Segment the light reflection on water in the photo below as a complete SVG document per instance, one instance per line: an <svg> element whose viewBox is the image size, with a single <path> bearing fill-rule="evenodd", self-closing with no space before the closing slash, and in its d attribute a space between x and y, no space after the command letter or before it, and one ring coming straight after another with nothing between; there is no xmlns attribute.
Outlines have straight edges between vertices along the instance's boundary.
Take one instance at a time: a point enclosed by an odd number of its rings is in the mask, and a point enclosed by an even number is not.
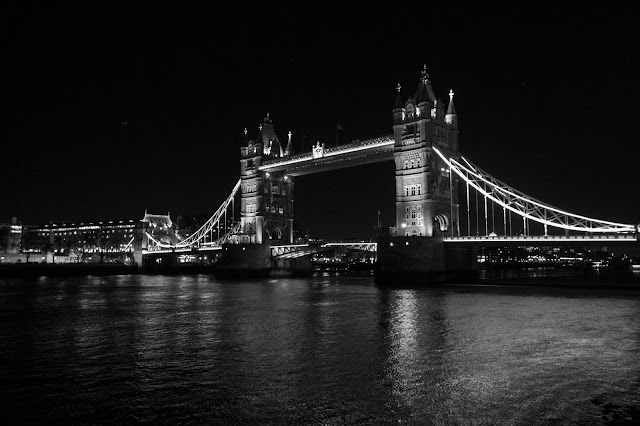
<svg viewBox="0 0 640 426"><path fill-rule="evenodd" d="M385 423L452 424L620 424L639 420L640 392L640 292L613 290L485 286L448 286L420 289L391 289L374 286L371 277L321 277L221 283L208 276L135 276L0 281L0 349L1 397L10 404L6 417L12 422L215 423L296 424L313 422L335 424Z"/></svg>

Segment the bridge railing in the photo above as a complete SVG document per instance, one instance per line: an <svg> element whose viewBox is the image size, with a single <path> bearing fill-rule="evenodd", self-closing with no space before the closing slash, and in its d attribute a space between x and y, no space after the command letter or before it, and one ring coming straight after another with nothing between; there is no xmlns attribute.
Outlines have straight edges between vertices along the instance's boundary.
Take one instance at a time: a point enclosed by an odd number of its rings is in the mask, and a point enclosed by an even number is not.
<svg viewBox="0 0 640 426"><path fill-rule="evenodd" d="M548 241L613 241L617 240L624 241L637 241L638 237L634 234L598 234L594 235L542 235L538 236L532 235L525 235L507 236L503 235L491 236L461 236L445 237L444 241L456 242L457 241Z"/></svg>
<svg viewBox="0 0 640 426"><path fill-rule="evenodd" d="M394 140L392 135L369 139L361 141L357 141L334 147L324 148L322 157L332 156L355 151L372 148L379 146L387 146L393 144ZM312 160L315 158L312 151L287 157L269 160L264 161L259 168L261 170Z"/></svg>

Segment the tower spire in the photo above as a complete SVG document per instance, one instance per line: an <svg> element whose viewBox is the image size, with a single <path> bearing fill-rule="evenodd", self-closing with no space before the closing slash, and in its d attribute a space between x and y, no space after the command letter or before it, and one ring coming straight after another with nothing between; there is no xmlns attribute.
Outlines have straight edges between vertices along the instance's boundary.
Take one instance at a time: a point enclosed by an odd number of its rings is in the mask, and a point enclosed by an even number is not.
<svg viewBox="0 0 640 426"><path fill-rule="evenodd" d="M430 85L429 76L426 69L426 64L424 64L423 67L416 92L414 96L415 101L418 105L425 102L432 102L436 100L433 90Z"/></svg>
<svg viewBox="0 0 640 426"><path fill-rule="evenodd" d="M426 64L423 64L423 69L421 72L421 79L424 85L425 84L429 83L429 75L427 72L426 68Z"/></svg>
<svg viewBox="0 0 640 426"><path fill-rule="evenodd" d="M393 110L394 123L398 124L401 123L404 118L405 111L401 96L400 89L401 91L401 85L398 83L396 87L397 92Z"/></svg>
<svg viewBox="0 0 640 426"><path fill-rule="evenodd" d="M457 115L453 99L454 94L453 90L450 90L449 95L450 100L449 103L446 115L445 116L445 122L450 125L455 126L453 127L457 128Z"/></svg>
<svg viewBox="0 0 640 426"><path fill-rule="evenodd" d="M292 132L290 130L288 133L288 140L287 145L285 150L284 155L289 156L293 154L292 136Z"/></svg>
<svg viewBox="0 0 640 426"><path fill-rule="evenodd" d="M449 103L448 107L447 114L456 114L456 112L453 100L454 93L452 89L451 89L449 93L450 102Z"/></svg>
<svg viewBox="0 0 640 426"><path fill-rule="evenodd" d="M398 83L396 89L397 91L394 105L394 109L399 109L403 108L403 105L401 97L401 85L402 84Z"/></svg>

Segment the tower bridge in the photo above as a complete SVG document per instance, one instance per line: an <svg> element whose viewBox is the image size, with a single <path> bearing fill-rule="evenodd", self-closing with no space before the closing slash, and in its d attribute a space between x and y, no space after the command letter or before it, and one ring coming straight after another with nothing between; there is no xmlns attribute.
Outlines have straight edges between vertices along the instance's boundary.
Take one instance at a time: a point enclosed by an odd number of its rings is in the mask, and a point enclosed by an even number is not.
<svg viewBox="0 0 640 426"><path fill-rule="evenodd" d="M294 244L294 179L299 176L383 161L394 161L396 224L380 235L376 244L368 247L377 250L376 280L393 280L403 275L425 277L445 272L472 269L475 247L486 245L586 244L590 245L617 244L638 245L639 225L625 224L573 214L533 198L495 178L460 154L458 143L458 118L451 89L447 105L435 96L425 67L422 71L414 95L403 101L400 84L396 89L396 98L392 111L392 133L375 138L332 147L317 142L309 152L294 154L292 147L292 132L288 133L287 144L281 143L268 113L259 127L256 137L250 137L246 128L240 155L240 178L223 204L198 231L186 239L173 241L160 240L147 233L138 239L138 252L197 250L220 251L216 272L222 276L250 272L261 274L276 270L304 269L310 254L326 248L316 245ZM522 221L522 232L514 232L513 222ZM239 205L239 220L235 221L236 199ZM498 212L498 224L496 228L496 208Z"/></svg>

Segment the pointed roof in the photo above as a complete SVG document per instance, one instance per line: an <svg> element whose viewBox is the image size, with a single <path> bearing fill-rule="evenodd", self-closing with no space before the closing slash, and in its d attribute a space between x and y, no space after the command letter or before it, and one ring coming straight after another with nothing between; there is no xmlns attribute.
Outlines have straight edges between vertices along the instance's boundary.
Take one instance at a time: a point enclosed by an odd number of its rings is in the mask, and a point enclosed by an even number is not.
<svg viewBox="0 0 640 426"><path fill-rule="evenodd" d="M401 98L400 89L401 91L401 86L398 82L398 84L396 88L397 91L394 105L394 109L402 109L403 107L403 103Z"/></svg>
<svg viewBox="0 0 640 426"><path fill-rule="evenodd" d="M431 102L436 100L433 90L431 87L429 79L429 75L426 70L426 64L424 64L421 73L420 81L417 89L414 96L415 101L418 105L423 102Z"/></svg>
<svg viewBox="0 0 640 426"><path fill-rule="evenodd" d="M141 221L142 222L152 223L156 226L161 227L168 227L168 228L172 227L173 223L170 218L170 214L169 212L165 215L149 214L145 208L145 215Z"/></svg>
<svg viewBox="0 0 640 426"><path fill-rule="evenodd" d="M268 112L266 118L264 118L263 123L259 127L259 136L258 138L262 140L264 148L264 152L267 154L282 156L283 152L282 147L276 134L272 124L272 120L269 118L269 114Z"/></svg>
<svg viewBox="0 0 640 426"><path fill-rule="evenodd" d="M293 155L292 135L292 133L290 130L288 133L288 142L285 151L284 155Z"/></svg>
<svg viewBox="0 0 640 426"><path fill-rule="evenodd" d="M449 93L450 102L449 103L447 111L447 114L456 115L456 112L453 99L454 93L452 89L451 89Z"/></svg>

